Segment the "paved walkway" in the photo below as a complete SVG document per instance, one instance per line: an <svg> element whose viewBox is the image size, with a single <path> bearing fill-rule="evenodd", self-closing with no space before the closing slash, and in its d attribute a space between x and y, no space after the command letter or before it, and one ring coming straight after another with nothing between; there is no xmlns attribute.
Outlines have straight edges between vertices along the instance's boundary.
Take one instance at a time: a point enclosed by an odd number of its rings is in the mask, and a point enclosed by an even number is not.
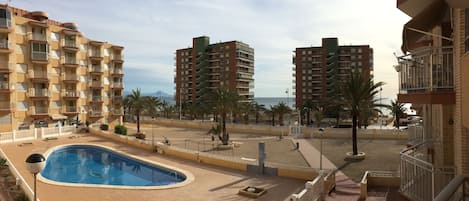
<svg viewBox="0 0 469 201"><path fill-rule="evenodd" d="M339 169L336 173L336 186L335 190L328 195L325 200L328 201L349 201L358 200L360 196L360 186L351 179L345 175ZM299 143L299 151L301 152L305 159L311 167L319 169L320 163L320 152L305 139L293 139L294 143ZM322 159L322 169L328 169L337 168L330 160L323 156Z"/></svg>

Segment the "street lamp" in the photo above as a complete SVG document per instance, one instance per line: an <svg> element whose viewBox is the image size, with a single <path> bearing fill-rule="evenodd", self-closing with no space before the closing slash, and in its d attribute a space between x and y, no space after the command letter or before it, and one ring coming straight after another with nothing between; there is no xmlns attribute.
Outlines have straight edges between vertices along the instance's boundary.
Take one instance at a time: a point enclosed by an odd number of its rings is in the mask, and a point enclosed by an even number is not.
<svg viewBox="0 0 469 201"><path fill-rule="evenodd" d="M42 155L38 153L35 153L28 156L25 162L26 162L26 167L29 172L33 174L34 178L34 201L38 200L37 199L36 192L37 174L41 172L45 165L46 158Z"/></svg>
<svg viewBox="0 0 469 201"><path fill-rule="evenodd" d="M320 170L322 170L322 163L323 147L323 138L324 128L319 128L320 136Z"/></svg>

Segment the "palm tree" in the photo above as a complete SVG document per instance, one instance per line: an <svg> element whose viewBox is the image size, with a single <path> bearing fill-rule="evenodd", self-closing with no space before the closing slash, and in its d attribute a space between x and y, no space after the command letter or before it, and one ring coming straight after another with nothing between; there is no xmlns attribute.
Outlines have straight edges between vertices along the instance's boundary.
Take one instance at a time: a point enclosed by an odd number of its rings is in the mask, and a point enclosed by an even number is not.
<svg viewBox="0 0 469 201"><path fill-rule="evenodd" d="M126 96L126 100L129 105L130 110L137 118L137 134L141 133L140 132L140 117L141 113L145 110L146 104L145 97L144 99L141 95L140 89L138 87L136 90L132 90L132 93Z"/></svg>
<svg viewBox="0 0 469 201"><path fill-rule="evenodd" d="M353 155L358 155L357 144L357 124L358 118L363 107L370 107L370 105L374 105L374 102L369 102L376 99L374 98L379 92L380 87L385 84L382 82L374 83L372 78L365 79L360 71L356 71L351 73L350 77L344 82L340 85L345 107L350 111L352 118L352 143Z"/></svg>
<svg viewBox="0 0 469 201"><path fill-rule="evenodd" d="M311 107L311 111L313 111L314 122L315 120L316 122L317 127L320 127L320 125L324 117L324 116L327 106L326 107L327 101L326 101L322 99L318 101L320 102L313 102L310 107Z"/></svg>
<svg viewBox="0 0 469 201"><path fill-rule="evenodd" d="M287 106L284 102L280 102L280 103L276 105L276 112L278 113L279 117L279 121L280 125L283 125L283 119L285 118L283 118L285 114L288 114L292 112L291 108Z"/></svg>
<svg viewBox="0 0 469 201"><path fill-rule="evenodd" d="M391 112L395 119L394 124L394 125L398 130L399 128L399 124L400 124L399 120L402 116L406 110L403 103L399 103L396 98L396 100L391 101L390 105L387 106L388 109L392 111Z"/></svg>
<svg viewBox="0 0 469 201"><path fill-rule="evenodd" d="M266 109L265 112L267 115L271 116L271 125L274 126L275 126L275 115L277 112L277 108L276 106L272 106L271 104L270 109Z"/></svg>
<svg viewBox="0 0 469 201"><path fill-rule="evenodd" d="M144 96L143 98L145 102L145 112L152 117L153 117L157 116L158 110L158 108L161 104L160 100L156 97L152 96Z"/></svg>
<svg viewBox="0 0 469 201"><path fill-rule="evenodd" d="M226 122L227 114L233 111L233 110L238 102L239 98L239 96L236 92L226 88L219 88L215 93L213 97L214 111L220 116L221 120L220 124L221 130L218 134L219 138L223 145L227 145L229 140L229 135L226 130Z"/></svg>
<svg viewBox="0 0 469 201"><path fill-rule="evenodd" d="M310 119L311 115L310 114L312 110L313 106L313 104L312 100L307 100L309 101L306 101L302 108L302 112L306 117L306 125L310 125L311 120Z"/></svg>
<svg viewBox="0 0 469 201"><path fill-rule="evenodd" d="M260 116L260 112L266 111L265 105L257 103L255 100L253 103L253 108L255 115L255 123L258 124Z"/></svg>

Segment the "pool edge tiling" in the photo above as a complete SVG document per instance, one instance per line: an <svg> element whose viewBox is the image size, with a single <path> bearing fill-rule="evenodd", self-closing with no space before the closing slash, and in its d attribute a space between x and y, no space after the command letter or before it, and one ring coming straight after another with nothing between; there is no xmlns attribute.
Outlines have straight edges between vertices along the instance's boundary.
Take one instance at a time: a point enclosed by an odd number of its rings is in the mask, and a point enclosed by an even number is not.
<svg viewBox="0 0 469 201"><path fill-rule="evenodd" d="M67 147L78 146L88 146L96 148L105 150L129 159L154 167L164 169L168 171L175 171L185 176L185 180L177 183L159 186L139 186L117 185L100 184L78 183L73 183L56 181L46 178L41 174L39 174L38 179L43 182L48 184L64 186L77 187L103 188L120 189L140 189L144 190L146 189L151 190L176 188L184 186L194 181L194 177L192 173L189 172L176 167L149 160L135 155L120 151L113 148L107 146L90 143L72 143L70 144L65 144L52 147L47 150L44 155L47 159L54 151L62 149Z"/></svg>

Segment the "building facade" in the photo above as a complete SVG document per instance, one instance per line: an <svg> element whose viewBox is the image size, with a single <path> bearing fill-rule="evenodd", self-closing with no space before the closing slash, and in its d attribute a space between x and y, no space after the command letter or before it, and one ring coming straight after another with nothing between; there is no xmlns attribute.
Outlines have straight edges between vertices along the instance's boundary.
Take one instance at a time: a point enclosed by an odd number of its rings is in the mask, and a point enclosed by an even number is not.
<svg viewBox="0 0 469 201"><path fill-rule="evenodd" d="M464 79L469 79L469 20L469 2L460 0L397 0L397 8L412 18L412 19L403 26L402 45L403 56L398 57L399 63L394 68L399 74L399 88L398 101L402 103L412 103L412 107L423 120L421 127L422 134L413 146L411 150L401 153L401 184L400 191L402 195L411 200L433 200L447 185L456 175L469 175L468 147L469 139L469 83Z"/></svg>
<svg viewBox="0 0 469 201"><path fill-rule="evenodd" d="M296 108L302 108L307 101L318 102L322 99L334 97L338 89L338 82L348 77L352 71L356 70L362 72L366 79L373 75L373 50L369 45L345 46L339 46L337 38L322 38L322 46L314 47L300 47L295 49L293 57L293 77L294 89L296 98L295 102Z"/></svg>
<svg viewBox="0 0 469 201"><path fill-rule="evenodd" d="M210 101L212 93L217 89L221 87L225 87L234 90L245 100L252 100L254 97L254 49L247 44L237 41L222 42L210 44L209 37L205 36L193 38L192 47L176 50L175 75L174 82L176 86L175 100L177 105L184 103L195 104L203 102Z"/></svg>
<svg viewBox="0 0 469 201"><path fill-rule="evenodd" d="M31 12L1 4L0 12L0 131L7 131L71 123L77 120L83 123L107 123L113 125L122 123L123 68L123 47L88 39L77 29L77 25L73 23L62 23L48 19L47 13L38 11Z"/></svg>

